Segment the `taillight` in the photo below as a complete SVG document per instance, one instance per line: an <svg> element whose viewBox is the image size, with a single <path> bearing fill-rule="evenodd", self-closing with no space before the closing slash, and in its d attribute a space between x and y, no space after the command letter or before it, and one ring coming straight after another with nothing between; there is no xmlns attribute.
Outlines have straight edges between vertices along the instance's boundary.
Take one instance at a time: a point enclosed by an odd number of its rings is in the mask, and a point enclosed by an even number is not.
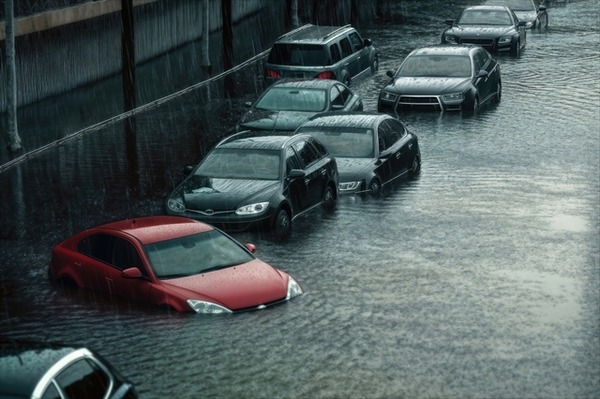
<svg viewBox="0 0 600 399"><path fill-rule="evenodd" d="M266 72L266 77L268 78L279 79L281 76L278 72L270 69L267 69Z"/></svg>
<svg viewBox="0 0 600 399"><path fill-rule="evenodd" d="M329 71L325 71L316 75L316 78L319 79L335 79L335 76L333 72Z"/></svg>

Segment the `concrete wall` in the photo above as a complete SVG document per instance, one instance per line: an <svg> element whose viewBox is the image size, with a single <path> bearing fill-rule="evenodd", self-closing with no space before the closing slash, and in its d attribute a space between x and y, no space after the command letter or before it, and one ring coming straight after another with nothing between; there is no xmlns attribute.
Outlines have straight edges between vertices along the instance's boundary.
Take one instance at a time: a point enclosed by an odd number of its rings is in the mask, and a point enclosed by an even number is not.
<svg viewBox="0 0 600 399"><path fill-rule="evenodd" d="M47 15L32 16L21 20L17 19L16 58L18 97L18 107L81 87L120 73L121 67L121 29L120 0L100 0L63 10L53 10ZM134 0L134 11L136 64L141 65L151 60L168 56L173 50L199 41L203 34L202 0ZM268 48L277 37L289 29L291 0L231 0L234 38L234 62L241 62ZM355 22L359 15L370 17L374 12L374 0L298 0L301 22L341 24ZM211 41L211 57L216 72L219 72L221 16L221 0L209 0ZM5 41L1 40L0 48L0 112L6 111ZM200 68L198 56L182 68ZM247 28L236 30L246 19L253 19L251 30Z"/></svg>

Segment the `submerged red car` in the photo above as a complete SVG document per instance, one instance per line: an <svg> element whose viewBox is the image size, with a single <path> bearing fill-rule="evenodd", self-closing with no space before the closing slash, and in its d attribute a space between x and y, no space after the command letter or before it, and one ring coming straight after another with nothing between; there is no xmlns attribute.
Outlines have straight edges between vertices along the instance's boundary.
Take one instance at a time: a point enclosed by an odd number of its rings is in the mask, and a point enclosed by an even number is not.
<svg viewBox="0 0 600 399"><path fill-rule="evenodd" d="M53 280L138 301L169 307L178 311L217 314L259 309L288 300L303 293L301 286L288 274L254 257L255 248L253 244L242 245L231 237L213 226L188 218L173 216L149 216L140 218L117 221L88 229L56 245L52 250L52 257L49 267L49 276Z"/></svg>

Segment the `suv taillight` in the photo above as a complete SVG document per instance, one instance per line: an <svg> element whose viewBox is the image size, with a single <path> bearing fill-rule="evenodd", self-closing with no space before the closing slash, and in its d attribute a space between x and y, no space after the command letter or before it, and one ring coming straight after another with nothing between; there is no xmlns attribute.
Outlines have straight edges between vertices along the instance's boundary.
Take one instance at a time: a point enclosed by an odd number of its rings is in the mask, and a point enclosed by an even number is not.
<svg viewBox="0 0 600 399"><path fill-rule="evenodd" d="M316 78L319 79L335 79L335 76L333 72L329 71L325 71L316 75Z"/></svg>
<svg viewBox="0 0 600 399"><path fill-rule="evenodd" d="M270 69L267 69L266 72L266 77L268 78L279 79L281 76L278 72Z"/></svg>

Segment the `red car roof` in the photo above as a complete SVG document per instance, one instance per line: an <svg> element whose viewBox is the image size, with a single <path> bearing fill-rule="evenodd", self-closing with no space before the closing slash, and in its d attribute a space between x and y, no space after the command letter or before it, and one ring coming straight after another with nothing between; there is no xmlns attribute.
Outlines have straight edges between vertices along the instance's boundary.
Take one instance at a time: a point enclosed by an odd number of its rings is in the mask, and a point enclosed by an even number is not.
<svg viewBox="0 0 600 399"><path fill-rule="evenodd" d="M192 219L174 216L151 216L129 219L113 222L98 227L103 228L118 230L126 233L136 238L144 244L150 244L155 242L167 240L193 234L209 231L214 229L212 226Z"/></svg>

